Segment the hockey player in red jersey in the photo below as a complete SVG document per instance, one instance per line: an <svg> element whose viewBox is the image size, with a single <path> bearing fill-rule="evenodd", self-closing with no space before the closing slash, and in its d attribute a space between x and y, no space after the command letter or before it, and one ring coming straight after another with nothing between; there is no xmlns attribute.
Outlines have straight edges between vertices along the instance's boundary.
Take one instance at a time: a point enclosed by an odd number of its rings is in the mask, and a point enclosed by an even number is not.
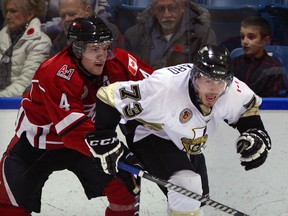
<svg viewBox="0 0 288 216"><path fill-rule="evenodd" d="M70 26L68 34L71 45L44 62L37 71L32 81L32 89L23 97L16 121L16 132L1 160L0 177L0 216L27 216L34 212L40 212L42 189L51 172L67 169L74 173L81 182L88 199L101 196L107 196L110 205L106 208L106 216L134 216L134 205L137 186L131 180L129 175L121 174L121 180L105 173L97 167L97 160L93 158L83 138L90 131L94 129L96 93L100 87L116 81L133 80L139 80L152 73L152 69L141 61L123 50L116 48L112 50L112 33L99 17L90 17L89 19L79 18L74 20Z"/></svg>
<svg viewBox="0 0 288 216"><path fill-rule="evenodd" d="M97 118L95 122L96 131L90 132L86 137L87 142L92 148L96 157L102 158L102 168L107 173L116 174L118 161L122 159L118 147L115 155L116 142L111 142L109 146L100 145L106 139L117 140L113 135L113 125L117 125L121 117L128 122L123 126L130 150L136 155L149 173L199 194L206 195L207 191L207 172L204 161L203 153L207 145L207 140L216 130L219 121L224 121L239 131L240 135L236 142L236 150L240 155L241 164L247 171L261 166L265 161L271 148L271 141L261 119L259 111L261 100L246 84L234 77L231 68L231 60L228 50L219 46L206 45L197 52L195 62L177 65L156 70L146 79L139 81L117 82L105 87L101 87L97 93L97 104L96 111L97 115L106 116L106 118ZM203 216L203 210L200 202L169 189L166 194L168 199L169 215L174 216ZM104 155L103 148L108 149ZM106 158L114 158L114 160L106 160ZM106 137L100 136L106 132Z"/></svg>

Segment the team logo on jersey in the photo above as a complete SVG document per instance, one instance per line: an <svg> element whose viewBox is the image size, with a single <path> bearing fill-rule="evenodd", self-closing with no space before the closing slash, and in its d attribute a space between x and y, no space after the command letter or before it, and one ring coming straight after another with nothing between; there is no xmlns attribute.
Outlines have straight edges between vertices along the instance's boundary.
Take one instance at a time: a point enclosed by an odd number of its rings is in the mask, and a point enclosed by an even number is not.
<svg viewBox="0 0 288 216"><path fill-rule="evenodd" d="M91 117L92 122L95 122L96 112L95 113L96 104L94 103L90 104L84 104L83 107L83 111L90 119Z"/></svg>
<svg viewBox="0 0 288 216"><path fill-rule="evenodd" d="M138 69L137 60L136 58L129 54L128 55L128 70L135 76L137 72Z"/></svg>
<svg viewBox="0 0 288 216"><path fill-rule="evenodd" d="M184 109L181 113L180 112L179 119L181 123L185 123L189 121L191 119L192 115L192 111L188 108Z"/></svg>
<svg viewBox="0 0 288 216"><path fill-rule="evenodd" d="M56 75L69 81L71 80L72 76L75 71L75 69L70 69L69 70L68 65L63 65L58 71Z"/></svg>
<svg viewBox="0 0 288 216"><path fill-rule="evenodd" d="M190 154L200 154L206 147L206 143L208 138L208 134L206 133L207 129L206 125L205 127L193 128L192 131L193 136L194 137L190 138L185 137L181 138L181 141L185 151Z"/></svg>
<svg viewBox="0 0 288 216"><path fill-rule="evenodd" d="M89 91L87 86L85 85L84 84L83 91L83 92L81 96L81 100L82 100L87 97Z"/></svg>

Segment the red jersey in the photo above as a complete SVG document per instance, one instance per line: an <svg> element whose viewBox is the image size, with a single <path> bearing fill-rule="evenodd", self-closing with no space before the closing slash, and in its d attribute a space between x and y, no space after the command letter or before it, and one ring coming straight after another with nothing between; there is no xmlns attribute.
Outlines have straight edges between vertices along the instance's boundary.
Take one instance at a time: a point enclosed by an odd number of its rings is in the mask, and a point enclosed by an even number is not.
<svg viewBox="0 0 288 216"><path fill-rule="evenodd" d="M106 61L103 73L101 77L97 77L97 82L81 72L74 59L69 53L70 46L56 55L48 59L40 65L32 80L32 88L22 100L18 113L16 124L16 134L19 138L24 131L30 143L34 148L45 149L49 149L70 148L78 151L90 157L89 149L83 139L88 132L94 130L96 93L100 86L118 81L135 80L140 80L151 74L153 70L142 61L123 50L118 48L114 50L115 58Z"/></svg>

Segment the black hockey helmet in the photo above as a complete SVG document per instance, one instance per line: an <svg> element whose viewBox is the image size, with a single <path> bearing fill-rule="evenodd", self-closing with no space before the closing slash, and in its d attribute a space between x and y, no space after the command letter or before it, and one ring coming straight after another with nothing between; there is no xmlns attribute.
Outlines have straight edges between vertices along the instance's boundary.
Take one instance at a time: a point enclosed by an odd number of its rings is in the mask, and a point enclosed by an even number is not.
<svg viewBox="0 0 288 216"><path fill-rule="evenodd" d="M196 56L194 61L194 65L196 66L195 70L192 71L192 77L198 76L202 74L203 75L210 77L212 79L217 80L221 80L226 82L228 87L230 85L233 79L233 75L234 75L232 68L232 64L230 54L228 50L222 46L206 45L199 50Z"/></svg>
<svg viewBox="0 0 288 216"><path fill-rule="evenodd" d="M67 36L69 40L72 44L72 48L74 53L77 58L81 58L85 47L85 44L90 43L107 43L111 44L113 39L113 36L111 31L110 30L102 20L102 19L96 16L92 16L88 18L76 18L70 25L68 29L68 33Z"/></svg>

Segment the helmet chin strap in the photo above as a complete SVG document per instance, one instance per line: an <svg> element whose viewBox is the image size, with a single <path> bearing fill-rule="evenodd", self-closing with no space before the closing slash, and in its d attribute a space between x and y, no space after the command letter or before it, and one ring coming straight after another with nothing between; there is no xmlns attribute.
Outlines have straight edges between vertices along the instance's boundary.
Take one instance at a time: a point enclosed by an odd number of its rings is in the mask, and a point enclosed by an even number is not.
<svg viewBox="0 0 288 216"><path fill-rule="evenodd" d="M77 60L75 57L75 61L78 68L79 66L80 71L86 76L93 82L97 89L101 87L103 84L103 79L101 75L98 76L90 73L90 72L85 69L81 62L81 59L77 58Z"/></svg>
<svg viewBox="0 0 288 216"><path fill-rule="evenodd" d="M202 104L202 102L199 97L198 94L196 87L195 89L195 84L193 80L195 78L190 77L189 82L189 93L191 101L196 105L198 105Z"/></svg>
<svg viewBox="0 0 288 216"><path fill-rule="evenodd" d="M92 74L87 70L85 69L81 62L81 59L77 58L75 58L75 61L78 68L79 66L80 71L86 76L90 79L92 80L96 78L97 76Z"/></svg>
<svg viewBox="0 0 288 216"><path fill-rule="evenodd" d="M73 56L73 58L75 62L75 63L82 73L90 79L92 80L96 78L98 76L91 74L88 70L87 71L84 67L81 62L81 60L82 58L77 57L73 51L72 49L73 48L69 49L69 55Z"/></svg>
<svg viewBox="0 0 288 216"><path fill-rule="evenodd" d="M193 83L194 83L192 79L193 78L190 78L189 83L189 92L190 98L192 102L197 108L204 116L208 115L211 111L211 108L210 107L206 107L202 102L198 95L198 93Z"/></svg>

